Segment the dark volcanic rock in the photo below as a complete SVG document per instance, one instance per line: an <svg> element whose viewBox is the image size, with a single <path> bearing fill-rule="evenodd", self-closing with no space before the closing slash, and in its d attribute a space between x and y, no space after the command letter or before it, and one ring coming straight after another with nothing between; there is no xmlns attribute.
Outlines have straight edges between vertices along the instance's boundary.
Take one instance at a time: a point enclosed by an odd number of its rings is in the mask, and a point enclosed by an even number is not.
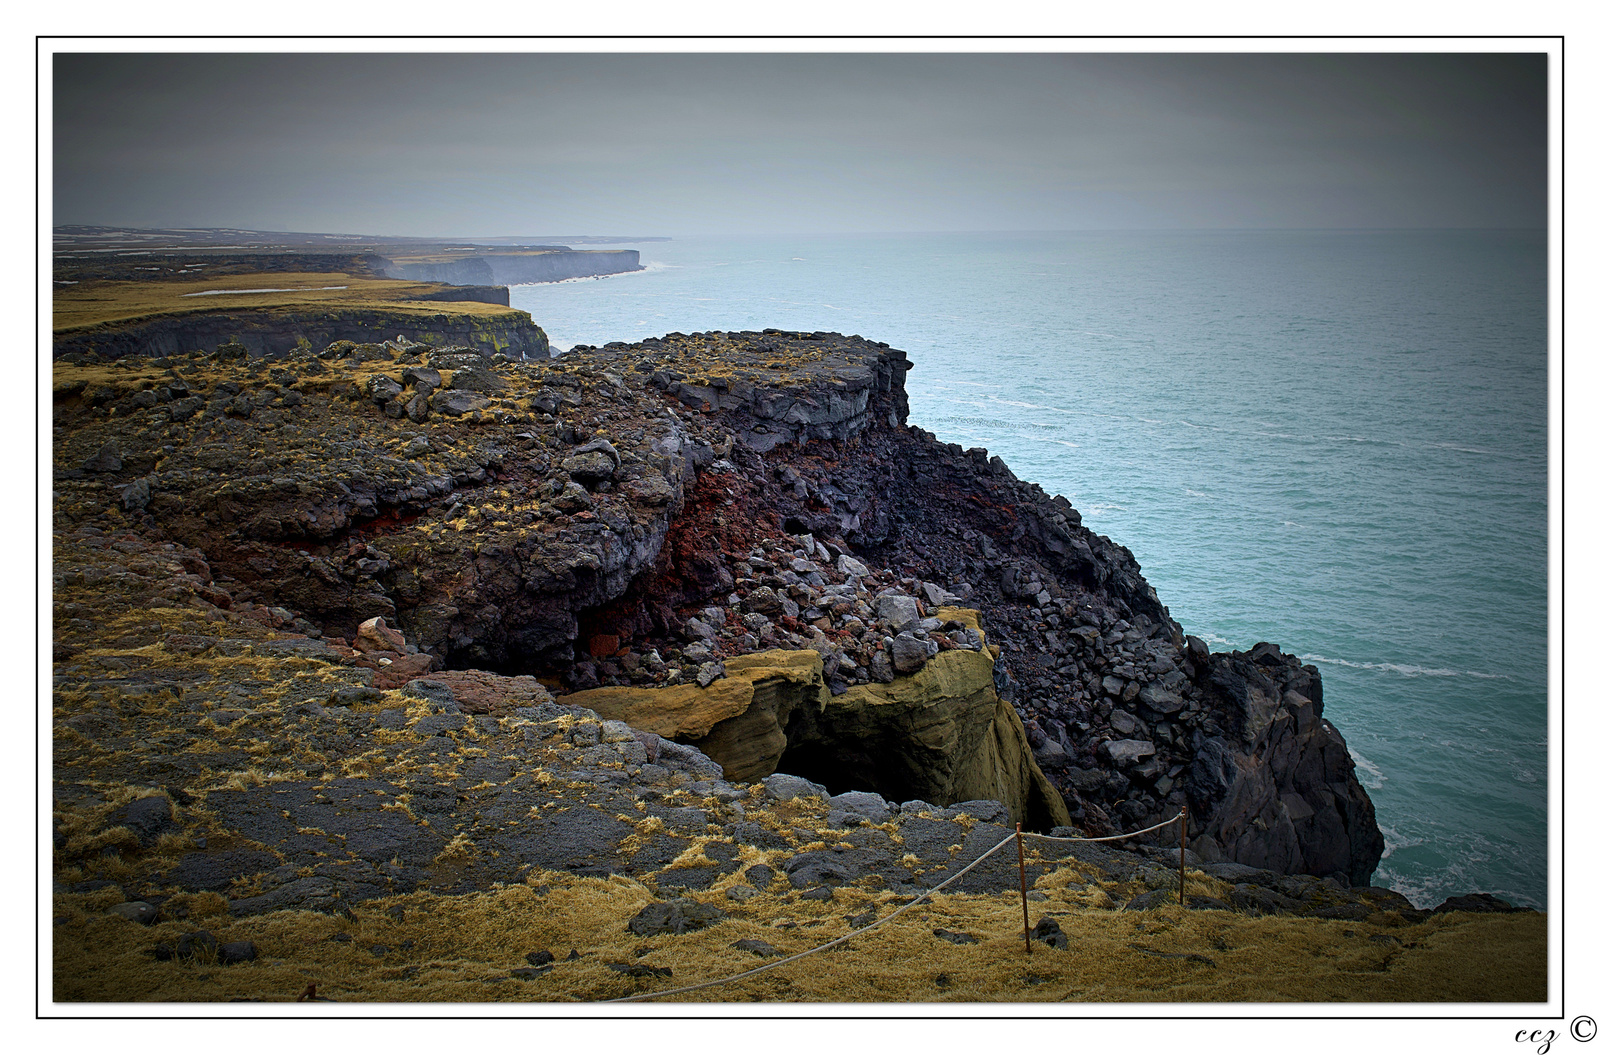
<svg viewBox="0 0 1600 1055"><path fill-rule="evenodd" d="M1046 916L1040 919L1037 925L1030 932L1030 936L1044 944L1059 949L1064 949L1068 947L1069 938L1061 929L1058 921L1051 917Z"/></svg>
<svg viewBox="0 0 1600 1055"><path fill-rule="evenodd" d="M259 954L257 948L253 942L246 940L241 941L222 943L217 948L217 959L219 964L229 965L247 962L257 959Z"/></svg>
<svg viewBox="0 0 1600 1055"><path fill-rule="evenodd" d="M1219 711L1234 735L1227 741L1213 737L1202 744L1195 767L1204 775L1191 802L1204 832L1215 837L1225 855L1239 862L1289 873L1345 874L1355 886L1367 884L1384 848L1370 799L1358 781L1348 749L1335 728L1322 718L1322 688L1319 672L1277 651L1259 646L1249 654L1235 653L1211 656L1209 683L1222 697ZM1255 663L1249 656L1271 657L1271 663Z"/></svg>
<svg viewBox="0 0 1600 1055"><path fill-rule="evenodd" d="M767 942L756 939L741 939L729 947L748 952L760 957L767 958L779 956L779 951Z"/></svg>
<svg viewBox="0 0 1600 1055"><path fill-rule="evenodd" d="M275 855L264 851L234 850L215 853L196 852L183 855L178 864L169 874L168 881L185 889L223 891L235 880L255 873L269 871L282 863Z"/></svg>
<svg viewBox="0 0 1600 1055"><path fill-rule="evenodd" d="M648 905L629 921L628 929L634 933L645 936L667 933L680 934L708 927L727 917L727 913L713 906L681 898L667 902Z"/></svg>
<svg viewBox="0 0 1600 1055"><path fill-rule="evenodd" d="M158 795L144 797L134 800L112 814L111 824L126 826L136 834L141 845L147 847L153 845L161 834L172 827L172 813L170 804L166 797Z"/></svg>
<svg viewBox="0 0 1600 1055"><path fill-rule="evenodd" d="M797 888L807 888L826 883L830 885L849 882L861 874L861 864L858 856L843 850L835 849L797 854L784 864L784 869L793 885Z"/></svg>
<svg viewBox="0 0 1600 1055"><path fill-rule="evenodd" d="M994 802L957 803L941 816L900 816L882 798L918 798L884 753L913 750L923 730L901 729L889 742L772 757L798 775L766 778L767 796L726 784L713 739L616 728L551 702L551 693L592 686L728 692L741 656L768 649L816 651L818 707L874 682L886 691L954 650L987 650L1026 765L1042 764L1078 827L1099 836L1172 819L1187 805L1191 851L1270 871L1369 882L1383 844L1344 742L1324 716L1319 672L1272 645L1215 656L1171 619L1127 550L1085 528L1069 501L1016 478L1001 460L906 426L905 355L862 337L775 332L675 335L533 362L390 342L291 354L276 363L182 355L88 374L58 363L54 495L58 779L106 787L163 783L201 795L198 811L150 795L93 824L126 827L145 851L171 833L197 840L164 880L189 890L221 890L252 876L234 911L333 906L388 892L485 889L539 869L703 888L740 867L735 856L670 870L691 839L718 829L744 846L783 851L844 830L855 846L802 853L781 863L795 888L938 882L1010 833L1008 809ZM959 890L1012 890L1016 871L1002 852L956 884ZM1329 889L1297 896L1248 880L1313 912L1359 912ZM814 717L796 711L768 731L799 744ZM786 835L744 809L806 812ZM936 758L951 771L975 764L976 750ZM977 609L981 622L953 618L941 603ZM752 888L773 878L765 864L745 870ZM1174 846L1170 824L1144 841ZM1016 821L1051 812L1027 801ZM854 790L826 803L826 784Z"/></svg>
<svg viewBox="0 0 1600 1055"><path fill-rule="evenodd" d="M1453 911L1483 913L1503 913L1532 911L1526 908L1515 906L1486 893L1475 893L1449 897L1433 910L1436 915Z"/></svg>

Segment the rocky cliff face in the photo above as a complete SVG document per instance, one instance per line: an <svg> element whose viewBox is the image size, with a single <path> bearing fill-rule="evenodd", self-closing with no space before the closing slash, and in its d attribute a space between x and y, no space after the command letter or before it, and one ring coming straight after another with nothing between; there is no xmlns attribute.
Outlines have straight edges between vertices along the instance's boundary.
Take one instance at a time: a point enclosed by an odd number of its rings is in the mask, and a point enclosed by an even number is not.
<svg viewBox="0 0 1600 1055"><path fill-rule="evenodd" d="M379 258L374 265L385 277L456 284L506 285L558 281L574 278L602 276L642 270L637 250L579 250L563 249L536 253L484 253L443 261L395 261Z"/></svg>
<svg viewBox="0 0 1600 1055"><path fill-rule="evenodd" d="M72 525L109 506L205 559L204 581L172 586L195 604L265 610L278 624L350 642L371 617L384 616L428 667L526 673L628 712L628 723L695 744L739 773L782 770L896 798L1000 798L1030 824L1059 823L1058 805L1094 834L1134 829L1192 808L1191 837L1201 855L1366 883L1382 849L1371 805L1322 706L1318 673L1271 646L1215 657L1172 620L1126 550L1084 528L1068 501L1015 478L1001 461L906 427L905 354L859 337L772 332L677 335L529 363L453 350L348 346L268 364L189 357L57 373L57 517Z"/></svg>
<svg viewBox="0 0 1600 1055"><path fill-rule="evenodd" d="M415 343L464 347L486 354L504 354L516 359L541 359L549 357L548 338L524 311L484 317L466 313L428 313L343 308L317 312L252 311L206 312L154 318L138 324L97 327L56 335L53 341L54 358L87 361L113 361L131 356L173 356L198 350L213 351L221 344L236 342L256 356L281 357L301 347L320 351L332 342L376 343L401 336ZM430 300L485 299L489 303L508 304L507 290L476 287L470 297L455 298L448 289L425 297Z"/></svg>

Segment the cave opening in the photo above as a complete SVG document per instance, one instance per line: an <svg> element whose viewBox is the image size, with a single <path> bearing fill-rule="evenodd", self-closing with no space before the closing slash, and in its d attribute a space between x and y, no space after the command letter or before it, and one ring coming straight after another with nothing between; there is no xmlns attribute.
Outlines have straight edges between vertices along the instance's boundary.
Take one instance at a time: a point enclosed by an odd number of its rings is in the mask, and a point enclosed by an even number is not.
<svg viewBox="0 0 1600 1055"><path fill-rule="evenodd" d="M917 799L932 801L937 792L917 779L902 766L894 766L894 756L875 750L873 744L850 744L835 741L824 743L805 743L787 749L781 757L776 771L804 778L825 787L833 795L851 791L874 792L895 803Z"/></svg>

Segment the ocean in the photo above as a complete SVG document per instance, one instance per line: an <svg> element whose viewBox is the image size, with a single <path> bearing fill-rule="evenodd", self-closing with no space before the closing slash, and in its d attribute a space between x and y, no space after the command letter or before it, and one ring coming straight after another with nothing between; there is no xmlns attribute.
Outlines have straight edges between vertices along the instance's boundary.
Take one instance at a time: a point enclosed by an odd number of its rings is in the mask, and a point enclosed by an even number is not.
<svg viewBox="0 0 1600 1055"><path fill-rule="evenodd" d="M1346 737L1388 843L1374 881L1429 907L1454 894L1481 891L1540 909L1548 905L1548 366L1546 237L1538 231L1185 231L673 239L638 244L645 272L512 289L511 305L529 311L559 349L678 332L775 328L860 334L908 352L911 422L949 441L999 454L1018 475L1070 499L1090 528L1130 548L1175 619L1217 651L1273 640L1323 671L1327 715Z"/></svg>

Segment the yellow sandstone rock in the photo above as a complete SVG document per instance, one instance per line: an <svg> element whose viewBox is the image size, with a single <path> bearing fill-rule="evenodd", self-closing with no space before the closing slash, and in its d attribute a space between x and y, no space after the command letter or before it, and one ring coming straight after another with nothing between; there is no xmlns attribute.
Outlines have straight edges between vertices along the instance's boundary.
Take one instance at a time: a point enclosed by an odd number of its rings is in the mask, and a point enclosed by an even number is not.
<svg viewBox="0 0 1600 1055"><path fill-rule="evenodd" d="M722 766L729 780L754 781L782 769L818 778L836 791L873 788L895 800L919 798L942 805L973 799L1001 800L1016 818L1036 829L1071 823L1063 800L1038 769L1016 712L997 696L993 682L994 656L990 651L944 650L919 671L889 683L855 686L835 698L824 685L821 656L814 650L772 650L727 659L725 676L704 689L691 684L661 688L609 687L571 694L562 702L590 708L605 717L697 747ZM978 629L977 611L942 607L938 615Z"/></svg>
<svg viewBox="0 0 1600 1055"><path fill-rule="evenodd" d="M773 650L729 658L725 664L726 676L703 689L694 684L658 688L606 687L572 694L562 699L565 704L588 707L605 718L623 721L633 727L698 747L723 766L727 780L754 781L775 771L788 743L784 732L796 707L820 714L828 695L823 680L821 656L814 650Z"/></svg>

